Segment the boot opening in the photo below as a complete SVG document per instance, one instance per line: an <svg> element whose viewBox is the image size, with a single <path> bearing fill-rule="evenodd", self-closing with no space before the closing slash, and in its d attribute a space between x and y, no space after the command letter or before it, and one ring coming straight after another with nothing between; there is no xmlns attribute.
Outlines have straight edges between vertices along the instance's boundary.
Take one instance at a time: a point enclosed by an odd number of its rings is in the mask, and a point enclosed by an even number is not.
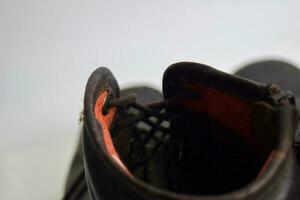
<svg viewBox="0 0 300 200"><path fill-rule="evenodd" d="M170 118L167 122L158 118L148 116L146 122L138 122L125 128L119 129L114 133L113 141L119 156L132 175L148 183L164 189L179 193L198 195L214 195L227 193L239 189L253 181L263 173L275 147L278 139L276 131L272 126L274 109L271 105L265 102L254 102L242 100L214 89L202 86L193 86L193 92L199 94L197 98L182 99L177 103L167 108L163 112ZM153 128L155 123L161 126L165 122L166 130ZM129 115L136 115L139 109L129 108ZM151 131L151 138L145 143L140 142L148 137Z"/></svg>

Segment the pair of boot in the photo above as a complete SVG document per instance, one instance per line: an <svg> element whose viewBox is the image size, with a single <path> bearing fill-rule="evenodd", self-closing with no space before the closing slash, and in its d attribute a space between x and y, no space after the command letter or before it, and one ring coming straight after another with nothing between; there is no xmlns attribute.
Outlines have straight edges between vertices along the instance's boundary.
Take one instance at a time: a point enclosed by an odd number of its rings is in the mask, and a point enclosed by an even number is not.
<svg viewBox="0 0 300 200"><path fill-rule="evenodd" d="M290 64L278 61L266 61L252 64L241 69L233 75L224 73L202 64L186 62L172 64L163 75L163 93L149 87L135 87L119 91L118 84L113 75L107 68L99 68L93 72L87 83L84 101L83 124L81 139L69 173L64 199L119 200L261 200L300 200L300 180L299 153L298 115L297 111L300 107L297 99L300 95L300 71Z"/></svg>

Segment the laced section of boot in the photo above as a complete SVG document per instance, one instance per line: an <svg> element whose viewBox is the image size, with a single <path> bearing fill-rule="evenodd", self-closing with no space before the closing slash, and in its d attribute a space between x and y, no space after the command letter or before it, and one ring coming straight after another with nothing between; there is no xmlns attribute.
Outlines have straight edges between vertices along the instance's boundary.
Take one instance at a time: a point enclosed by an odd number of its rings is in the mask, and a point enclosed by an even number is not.
<svg viewBox="0 0 300 200"><path fill-rule="evenodd" d="M143 105L137 102L135 94L130 94L126 96L119 98L113 98L110 94L106 99L105 103L103 107L102 113L106 115L111 107L117 107L125 110L125 117L122 117L122 119L116 120L113 127L116 131L121 129L128 128L132 138L128 145L128 151L131 161L128 167L131 172L137 169L141 166L145 166L148 162L152 160L154 156L157 152L160 146L167 144L169 142L171 135L169 127L170 117L166 112L166 108L171 106L177 103L182 98L179 96L157 102L154 102L147 105Z"/></svg>

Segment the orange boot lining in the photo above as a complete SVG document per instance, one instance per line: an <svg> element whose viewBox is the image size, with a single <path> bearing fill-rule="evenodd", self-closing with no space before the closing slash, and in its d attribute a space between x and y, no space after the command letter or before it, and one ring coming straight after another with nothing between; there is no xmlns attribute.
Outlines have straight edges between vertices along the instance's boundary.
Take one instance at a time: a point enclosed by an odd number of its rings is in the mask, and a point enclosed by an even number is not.
<svg viewBox="0 0 300 200"><path fill-rule="evenodd" d="M124 165L119 156L114 146L111 135L109 131L111 124L116 112L116 108L114 107L109 109L108 113L105 115L102 114L102 109L108 94L107 90L101 94L100 95L97 99L94 110L96 119L100 124L102 128L103 139L105 147L107 151L107 152L112 158L121 168L127 175L132 176L131 172L129 172L128 168Z"/></svg>

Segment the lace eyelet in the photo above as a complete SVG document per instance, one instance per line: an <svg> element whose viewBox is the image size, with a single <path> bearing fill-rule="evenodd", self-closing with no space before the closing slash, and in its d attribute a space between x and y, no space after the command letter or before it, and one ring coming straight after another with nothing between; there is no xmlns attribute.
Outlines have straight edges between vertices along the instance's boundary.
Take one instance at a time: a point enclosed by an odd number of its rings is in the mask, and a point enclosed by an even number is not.
<svg viewBox="0 0 300 200"><path fill-rule="evenodd" d="M113 98L111 94L109 93L105 99L104 98L104 102L101 113L102 113L103 116L106 116L108 114L110 107L110 100Z"/></svg>

